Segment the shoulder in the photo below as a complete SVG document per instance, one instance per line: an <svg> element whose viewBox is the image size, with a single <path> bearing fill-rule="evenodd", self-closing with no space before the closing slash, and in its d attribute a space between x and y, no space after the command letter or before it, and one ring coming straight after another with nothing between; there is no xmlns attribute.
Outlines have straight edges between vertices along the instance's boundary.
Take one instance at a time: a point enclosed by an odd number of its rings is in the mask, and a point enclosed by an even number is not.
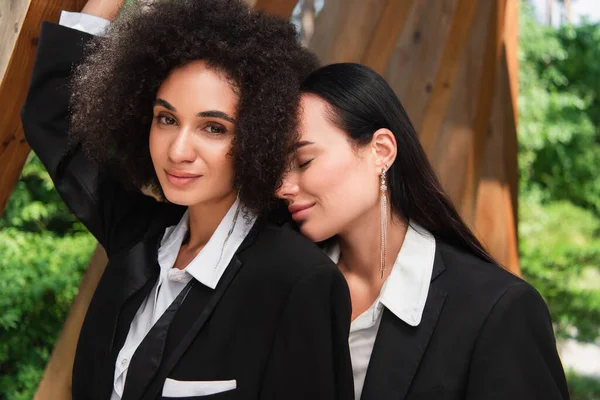
<svg viewBox="0 0 600 400"><path fill-rule="evenodd" d="M474 313L480 313L484 316L505 307L510 308L517 304L524 309L543 310L547 313L547 307L541 296L535 288L524 280L499 266L485 261L463 250L436 240L436 245L439 259L443 263L444 271L440 276L437 282L433 283L448 293L449 297L454 303L466 307L462 310L470 309Z"/></svg>
<svg viewBox="0 0 600 400"><path fill-rule="evenodd" d="M516 283L524 283L523 280L502 267L498 265L487 262L472 254L462 249L450 245L436 239L436 245L437 259L443 263L445 279L456 283L466 289L471 289L475 290L479 287L483 290L488 290L494 287L500 290Z"/></svg>
<svg viewBox="0 0 600 400"><path fill-rule="evenodd" d="M289 224L279 225L271 223L265 223L260 226L252 244L243 253L244 262L250 263L255 274L268 274L270 281L274 280L291 285L299 284L303 282L311 281L313 277L321 277L318 279L328 284L344 282L343 276L337 267L321 249L315 244L295 230Z"/></svg>

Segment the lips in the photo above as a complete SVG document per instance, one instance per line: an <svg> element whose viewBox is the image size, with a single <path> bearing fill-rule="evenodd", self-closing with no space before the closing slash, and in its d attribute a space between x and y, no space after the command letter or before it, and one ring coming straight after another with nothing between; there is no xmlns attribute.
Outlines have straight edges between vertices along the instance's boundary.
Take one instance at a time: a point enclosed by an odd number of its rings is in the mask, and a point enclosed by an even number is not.
<svg viewBox="0 0 600 400"><path fill-rule="evenodd" d="M315 204L316 203L310 203L308 204L293 204L288 207L289 212L292 214L292 218L296 221L300 221L305 218L308 213L310 210Z"/></svg>
<svg viewBox="0 0 600 400"><path fill-rule="evenodd" d="M183 171L175 170L164 170L170 183L176 186L180 186L180 187L188 185L194 182L203 175L195 174Z"/></svg>

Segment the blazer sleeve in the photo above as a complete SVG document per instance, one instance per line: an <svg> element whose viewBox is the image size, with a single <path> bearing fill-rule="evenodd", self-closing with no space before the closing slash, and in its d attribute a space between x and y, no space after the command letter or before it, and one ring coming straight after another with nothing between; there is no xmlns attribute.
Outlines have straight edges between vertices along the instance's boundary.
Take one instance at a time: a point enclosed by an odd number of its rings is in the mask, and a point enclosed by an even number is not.
<svg viewBox="0 0 600 400"><path fill-rule="evenodd" d="M113 179L109 175L106 169L94 164L87 159L78 145L68 143L70 87L70 81L73 69L82 60L85 43L93 36L79 31L48 22L43 22L31 81L26 101L21 111L21 117L25 135L30 145L47 169L60 195L74 214L81 220L107 251L109 255L128 245L136 235L144 230L151 214L158 203L152 199L138 192L127 191Z"/></svg>
<svg viewBox="0 0 600 400"><path fill-rule="evenodd" d="M345 280L339 271L327 267L306 277L296 284L290 296L278 328L262 383L259 399L264 400L284 399L291 400L300 399L323 400L351 400L354 395L353 382L348 341L351 312L350 296Z"/></svg>
<svg viewBox="0 0 600 400"><path fill-rule="evenodd" d="M558 353L549 312L544 301L537 291L527 283L521 281L513 284L502 294L489 314L477 340L470 368L466 399L499 399L569 399L565 376Z"/></svg>

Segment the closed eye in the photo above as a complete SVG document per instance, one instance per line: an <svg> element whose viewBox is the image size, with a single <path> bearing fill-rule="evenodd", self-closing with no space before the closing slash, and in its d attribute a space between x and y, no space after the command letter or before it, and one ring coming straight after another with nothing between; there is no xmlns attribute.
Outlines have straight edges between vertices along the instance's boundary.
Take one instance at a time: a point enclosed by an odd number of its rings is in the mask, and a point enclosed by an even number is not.
<svg viewBox="0 0 600 400"><path fill-rule="evenodd" d="M308 166L314 159L314 158L298 165L299 168L302 169Z"/></svg>

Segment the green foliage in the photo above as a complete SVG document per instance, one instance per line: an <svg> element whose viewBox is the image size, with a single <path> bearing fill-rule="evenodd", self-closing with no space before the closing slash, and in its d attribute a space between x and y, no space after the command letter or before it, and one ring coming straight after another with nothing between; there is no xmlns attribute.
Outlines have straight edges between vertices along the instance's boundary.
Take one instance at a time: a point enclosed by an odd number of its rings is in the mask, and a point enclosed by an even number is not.
<svg viewBox="0 0 600 400"><path fill-rule="evenodd" d="M598 378L582 376L571 371L567 371L567 379L569 387L569 392L572 400L600 400L600 381Z"/></svg>
<svg viewBox="0 0 600 400"><path fill-rule="evenodd" d="M595 236L600 226L600 220L588 210L578 207L567 201L557 201L542 205L535 196L524 194L520 202L521 261L526 278L542 293L549 305L555 323L557 336L568 337L573 327L577 329L579 340L592 340L597 337L600 319L600 276L598 266L600 262L600 240ZM568 226L564 221L578 221Z"/></svg>
<svg viewBox="0 0 600 400"><path fill-rule="evenodd" d="M50 178L37 158L32 155L26 164L22 175L11 197L4 214L0 220L0 295L0 399L11 400L32 399L42 374L43 370L78 288L80 279L95 245L93 237L83 229L68 210L54 189Z"/></svg>
<svg viewBox="0 0 600 400"><path fill-rule="evenodd" d="M574 335L580 340L592 340L600 336L600 175L597 170L600 163L600 65L600 26L586 23L580 26L565 26L558 29L542 25L534 19L532 9L524 4L520 17L520 29L519 162L520 182L519 227L521 262L524 275L541 293L548 303L559 336Z"/></svg>

